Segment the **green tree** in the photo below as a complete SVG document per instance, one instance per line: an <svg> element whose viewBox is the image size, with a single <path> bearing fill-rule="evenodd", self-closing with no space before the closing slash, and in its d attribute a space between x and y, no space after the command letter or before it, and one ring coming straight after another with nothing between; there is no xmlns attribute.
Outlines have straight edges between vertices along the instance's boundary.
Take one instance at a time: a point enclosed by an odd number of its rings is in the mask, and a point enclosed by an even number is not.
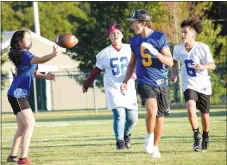
<svg viewBox="0 0 227 165"><path fill-rule="evenodd" d="M86 2L87 9L87 14L88 20L81 20L79 23L80 25L77 30L76 35L79 39L79 44L71 51L76 52L77 56L72 57L81 62L79 67L83 71L88 71L94 66L96 59L95 57L97 53L110 44L110 42L106 33L108 27L112 24L117 23L122 25L124 29L124 37L123 42L127 44L129 40L134 34L130 27L131 22L126 20L126 18L130 17L136 9L145 9L150 11L156 20L163 14L160 14L161 9L159 7L159 3L155 2ZM160 16L156 18L155 16Z"/></svg>
<svg viewBox="0 0 227 165"><path fill-rule="evenodd" d="M53 41L58 34L63 34L70 33L74 34L77 30L79 20L87 19L85 12L81 9L79 7L82 2L38 2L40 28L41 35ZM2 2L2 31L6 31L17 30L24 28L29 30L34 31L33 5L32 2Z"/></svg>
<svg viewBox="0 0 227 165"><path fill-rule="evenodd" d="M24 28L31 30L32 30L33 24L33 17L32 10L31 5L32 7L32 2L1 2L2 12L1 20L2 24L2 31L9 31L16 30Z"/></svg>
<svg viewBox="0 0 227 165"><path fill-rule="evenodd" d="M42 36L43 36L51 40L54 40L57 35L62 34L72 34L76 33L78 26L79 26L78 21L83 20L87 20L86 14L83 10L79 8L81 2L39 2L39 13L41 32Z"/></svg>
<svg viewBox="0 0 227 165"><path fill-rule="evenodd" d="M219 35L222 29L220 24L214 24L209 18L207 14L210 10L214 2L162 2L162 4L166 10L165 11L169 19L165 19L159 26L165 34L166 33L172 44L177 44L182 41L179 40L181 33L180 25L181 21L185 19L194 17L198 17L202 20L203 30L201 34L197 36L197 40L205 43L209 45L212 54L215 62L217 66L222 65L226 62L226 50L227 44L226 46L227 37ZM211 101L216 104L220 101L220 96L225 95L225 90L224 86L226 83L226 71L217 69L214 73L210 72L213 89L213 96L212 94L213 99Z"/></svg>

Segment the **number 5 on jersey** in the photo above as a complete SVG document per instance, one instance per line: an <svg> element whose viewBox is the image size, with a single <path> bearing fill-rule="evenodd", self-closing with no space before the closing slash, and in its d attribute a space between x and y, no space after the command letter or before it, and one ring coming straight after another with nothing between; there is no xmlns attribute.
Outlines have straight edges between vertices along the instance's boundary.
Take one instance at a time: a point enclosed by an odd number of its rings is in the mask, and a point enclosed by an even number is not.
<svg viewBox="0 0 227 165"><path fill-rule="evenodd" d="M144 48L142 45L140 48L140 53L143 59L142 60L142 64L146 67L153 65L152 64L152 58L150 54L149 53L145 53L145 51L143 51L147 48Z"/></svg>

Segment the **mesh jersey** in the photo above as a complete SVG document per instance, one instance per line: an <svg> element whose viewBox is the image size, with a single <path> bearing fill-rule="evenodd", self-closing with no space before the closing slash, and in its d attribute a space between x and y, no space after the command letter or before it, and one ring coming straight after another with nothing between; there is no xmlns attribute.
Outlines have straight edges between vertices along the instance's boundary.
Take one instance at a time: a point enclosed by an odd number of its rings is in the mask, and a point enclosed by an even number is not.
<svg viewBox="0 0 227 165"><path fill-rule="evenodd" d="M168 79L167 74L168 76L168 70L165 65L158 60L156 56L151 55L149 51L142 46L141 45L142 42L146 42L150 44L160 52L163 48L167 48L168 46L168 42L166 37L163 33L154 31L148 36L149 37L143 38L139 35L137 35L130 40L130 44L132 52L136 55L136 68L137 80L138 84L149 84L153 86L160 87L162 87L168 85Z"/></svg>
<svg viewBox="0 0 227 165"><path fill-rule="evenodd" d="M123 95L120 89L120 87L125 78L127 67L131 57L131 53L130 46L127 44L122 44L122 46L119 52L114 49L112 45L109 46L104 49L100 52L98 54L96 58L96 67L101 68L99 69L104 70L104 84L107 101L108 109L113 109L119 107L123 107L125 108L137 110L138 109L137 102L135 86L135 81L131 78L128 82L128 88L125 95Z"/></svg>
<svg viewBox="0 0 227 165"><path fill-rule="evenodd" d="M32 83L32 79L35 72L38 68L38 64L30 64L31 59L35 56L28 51L24 50L23 49L20 53L20 61L18 65L16 66L17 74L14 78L12 83L8 91L8 95L10 95L17 98L27 97L30 93Z"/></svg>
<svg viewBox="0 0 227 165"><path fill-rule="evenodd" d="M195 70L193 67L194 64L208 64L214 62L211 54L208 45L205 44L200 42L195 42L195 43L190 51L188 53L185 49L185 44L183 43L179 45L174 46L173 55L174 60L179 61L181 61L182 67L181 67L182 87L184 92L187 89L192 89L200 93L207 94L205 95L210 95L212 92L210 78L210 76L208 76L208 70L206 69Z"/></svg>

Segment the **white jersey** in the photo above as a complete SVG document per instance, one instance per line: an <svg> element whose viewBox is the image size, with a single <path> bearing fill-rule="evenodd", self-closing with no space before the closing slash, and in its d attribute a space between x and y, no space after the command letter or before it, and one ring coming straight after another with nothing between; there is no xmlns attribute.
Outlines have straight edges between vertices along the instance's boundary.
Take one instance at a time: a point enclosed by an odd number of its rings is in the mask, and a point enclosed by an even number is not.
<svg viewBox="0 0 227 165"><path fill-rule="evenodd" d="M125 78L126 74L127 67L131 57L131 49L129 44L122 44L122 46L119 52L111 45L107 47L100 52L98 54L96 58L96 67L101 68L99 69L104 70L104 84L107 101L108 109L113 109L119 107L123 107L129 109L138 110L137 99L136 95L135 82L132 78L128 82L128 88L125 94L125 95L121 93L120 87Z"/></svg>
<svg viewBox="0 0 227 165"><path fill-rule="evenodd" d="M214 62L211 54L208 45L205 44L200 42L195 42L195 43L190 51L188 53L185 49L185 43L183 43L179 45L174 46L173 55L174 60L179 61L181 61L182 67L181 67L182 87L184 92L187 89L191 89L196 91L207 95L211 95L212 91L210 79L210 76L208 76L208 70L206 69L195 70L193 67L194 64L203 64L201 65L212 63Z"/></svg>

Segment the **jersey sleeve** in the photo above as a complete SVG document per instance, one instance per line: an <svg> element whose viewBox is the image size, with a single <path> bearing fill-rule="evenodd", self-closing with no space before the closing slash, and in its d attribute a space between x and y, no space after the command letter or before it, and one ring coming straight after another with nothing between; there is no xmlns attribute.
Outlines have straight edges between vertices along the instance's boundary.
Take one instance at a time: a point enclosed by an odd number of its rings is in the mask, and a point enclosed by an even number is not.
<svg viewBox="0 0 227 165"><path fill-rule="evenodd" d="M212 56L208 45L206 45L204 46L205 52L204 62L207 64L215 62L214 61Z"/></svg>
<svg viewBox="0 0 227 165"><path fill-rule="evenodd" d="M167 39L166 35L163 34L160 40L160 50L164 49L165 48L169 47L168 39Z"/></svg>
<svg viewBox="0 0 227 165"><path fill-rule="evenodd" d="M180 57L179 58L178 47L176 44L173 49L173 59L177 61L178 61Z"/></svg>
<svg viewBox="0 0 227 165"><path fill-rule="evenodd" d="M97 54L96 59L96 67L97 67L102 70L106 69L105 68L105 64L106 60L105 61L106 57L106 51L103 50Z"/></svg>
<svg viewBox="0 0 227 165"><path fill-rule="evenodd" d="M31 61L34 56L31 52L27 51L22 51L21 54L21 60L24 65L29 65Z"/></svg>

